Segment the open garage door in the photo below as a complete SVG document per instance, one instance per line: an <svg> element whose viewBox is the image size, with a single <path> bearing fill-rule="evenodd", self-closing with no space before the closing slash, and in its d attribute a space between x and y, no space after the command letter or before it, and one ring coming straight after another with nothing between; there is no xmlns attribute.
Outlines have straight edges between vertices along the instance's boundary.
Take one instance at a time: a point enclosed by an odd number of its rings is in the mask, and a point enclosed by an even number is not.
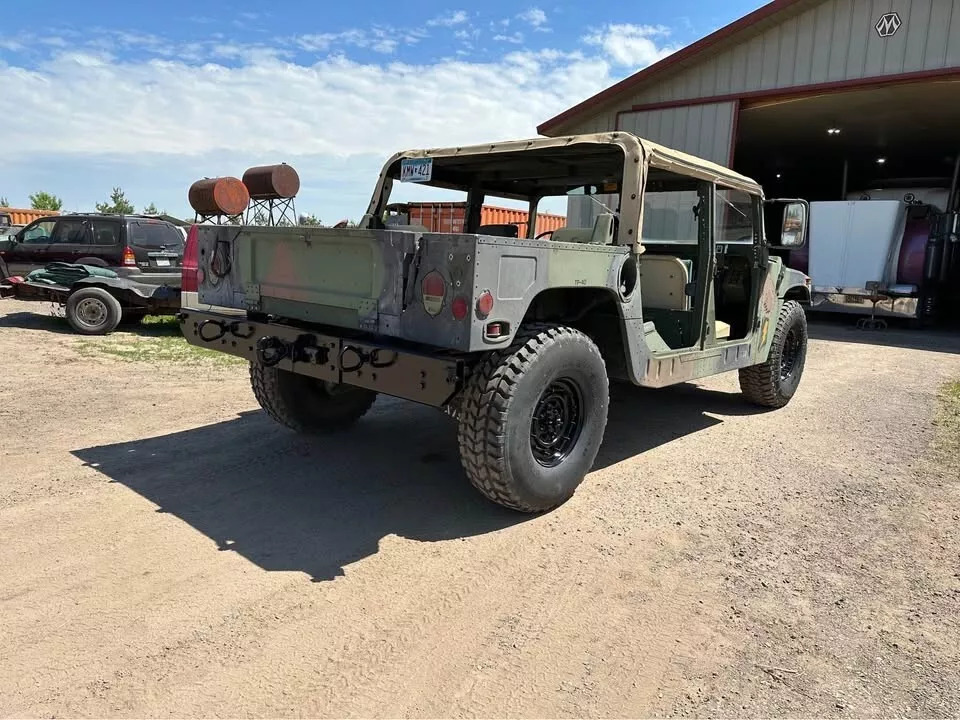
<svg viewBox="0 0 960 720"><path fill-rule="evenodd" d="M960 316L960 244L956 236L960 206L956 179L960 170L960 70L956 76L906 84L888 84L814 94L744 99L740 108L733 163L735 169L760 181L769 196L804 197L812 202L810 248L791 258L791 264L809 271L817 288L819 276L830 279L831 303L821 308L868 312L873 307L867 296L880 295L913 301L900 303L900 312L893 312L896 302L889 302L890 313L944 318ZM829 206L840 201L877 203L866 208ZM885 212L892 227L877 227ZM870 278L862 277L864 264L872 267ZM900 211L888 204L901 203Z"/></svg>

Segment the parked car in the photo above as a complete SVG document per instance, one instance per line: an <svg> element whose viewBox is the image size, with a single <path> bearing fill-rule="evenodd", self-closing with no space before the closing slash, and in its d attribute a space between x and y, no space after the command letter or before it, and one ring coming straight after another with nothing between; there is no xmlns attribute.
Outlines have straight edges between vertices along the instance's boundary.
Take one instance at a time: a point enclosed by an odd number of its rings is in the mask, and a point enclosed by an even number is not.
<svg viewBox="0 0 960 720"><path fill-rule="evenodd" d="M0 245L0 253L11 275L25 275L52 262L76 263L111 268L123 276L134 273L179 275L184 245L183 235L176 225L159 219L132 215L70 214L56 217L40 218L25 226Z"/></svg>
<svg viewBox="0 0 960 720"><path fill-rule="evenodd" d="M70 214L51 218L42 218L32 222L7 239L0 241L0 276L10 279L0 283L0 296L28 300L56 302L65 306L67 318L74 329L83 334L105 334L113 331L123 319L135 320L149 314L175 314L179 309L184 236L177 226L164 220L134 215ZM55 265L60 263L100 267L111 273L76 273ZM19 279L31 272L49 267L57 269L50 273L54 278Z"/></svg>

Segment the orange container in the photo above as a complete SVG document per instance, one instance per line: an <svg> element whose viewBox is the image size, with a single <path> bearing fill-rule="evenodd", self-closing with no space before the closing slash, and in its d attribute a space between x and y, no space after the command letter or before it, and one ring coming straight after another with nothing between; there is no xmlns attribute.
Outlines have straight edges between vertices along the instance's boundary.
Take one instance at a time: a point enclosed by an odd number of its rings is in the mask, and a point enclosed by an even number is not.
<svg viewBox="0 0 960 720"><path fill-rule="evenodd" d="M59 211L14 208L0 207L0 214L4 214L9 216L11 225L26 225L39 218L58 216Z"/></svg>
<svg viewBox="0 0 960 720"><path fill-rule="evenodd" d="M433 232L444 233L463 233L466 204L459 202L434 202L432 203L410 203L406 205L410 224L423 225ZM526 237L529 215L527 211L488 205L483 205L481 213L481 225L506 224L514 224L518 226L518 237ZM565 216L538 212L535 235L565 227L566 223Z"/></svg>

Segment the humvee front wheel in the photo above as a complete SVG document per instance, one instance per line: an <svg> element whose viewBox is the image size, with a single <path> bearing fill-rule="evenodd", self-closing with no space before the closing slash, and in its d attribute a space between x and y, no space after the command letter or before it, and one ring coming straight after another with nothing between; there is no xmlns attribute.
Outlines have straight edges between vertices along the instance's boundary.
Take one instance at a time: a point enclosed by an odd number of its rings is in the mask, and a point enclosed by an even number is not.
<svg viewBox="0 0 960 720"><path fill-rule="evenodd" d="M461 461L471 483L493 502L524 512L540 512L556 507L571 497L593 464L603 437L608 413L608 381L604 361L592 340L580 331L564 326L537 324L522 327L509 347L490 353L472 373L464 390L458 432Z"/></svg>
<svg viewBox="0 0 960 720"><path fill-rule="evenodd" d="M806 317L801 305L795 301L787 301L781 308L768 357L764 363L740 369L739 378L741 389L747 400L761 406L775 408L784 407L796 392L804 369L808 338Z"/></svg>
<svg viewBox="0 0 960 720"><path fill-rule="evenodd" d="M291 429L301 433L327 433L347 428L367 412L376 398L376 391L331 383L315 378L251 362L250 367L251 386L258 403L273 419Z"/></svg>

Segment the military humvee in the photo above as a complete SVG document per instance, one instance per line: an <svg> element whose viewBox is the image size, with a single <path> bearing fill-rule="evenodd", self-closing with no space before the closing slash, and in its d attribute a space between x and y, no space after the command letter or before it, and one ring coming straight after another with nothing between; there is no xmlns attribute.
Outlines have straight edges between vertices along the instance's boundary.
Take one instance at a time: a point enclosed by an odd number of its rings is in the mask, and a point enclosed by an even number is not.
<svg viewBox="0 0 960 720"><path fill-rule="evenodd" d="M339 431L362 417L379 392L444 409L458 419L461 460L469 480L492 501L527 513L547 510L569 499L595 461L607 423L609 379L656 388L737 369L745 398L762 406L781 407L795 394L804 366L808 333L802 304L810 300L810 279L786 267L777 252L804 244L808 211L804 201L782 201L783 207L772 213L759 184L728 169L621 132L400 152L385 164L367 211L357 228L195 226L190 233L196 256L200 304L246 310L241 318L185 307L179 316L188 342L247 358L254 395L270 417L299 432ZM466 192L467 202L463 232L438 234L419 226L388 224L387 204L398 180ZM531 215L522 238L516 225L479 225L481 206L489 195L525 202ZM541 234L536 233L537 205L554 196L569 202L568 227ZM765 240L764 216L781 225L776 246Z"/></svg>

